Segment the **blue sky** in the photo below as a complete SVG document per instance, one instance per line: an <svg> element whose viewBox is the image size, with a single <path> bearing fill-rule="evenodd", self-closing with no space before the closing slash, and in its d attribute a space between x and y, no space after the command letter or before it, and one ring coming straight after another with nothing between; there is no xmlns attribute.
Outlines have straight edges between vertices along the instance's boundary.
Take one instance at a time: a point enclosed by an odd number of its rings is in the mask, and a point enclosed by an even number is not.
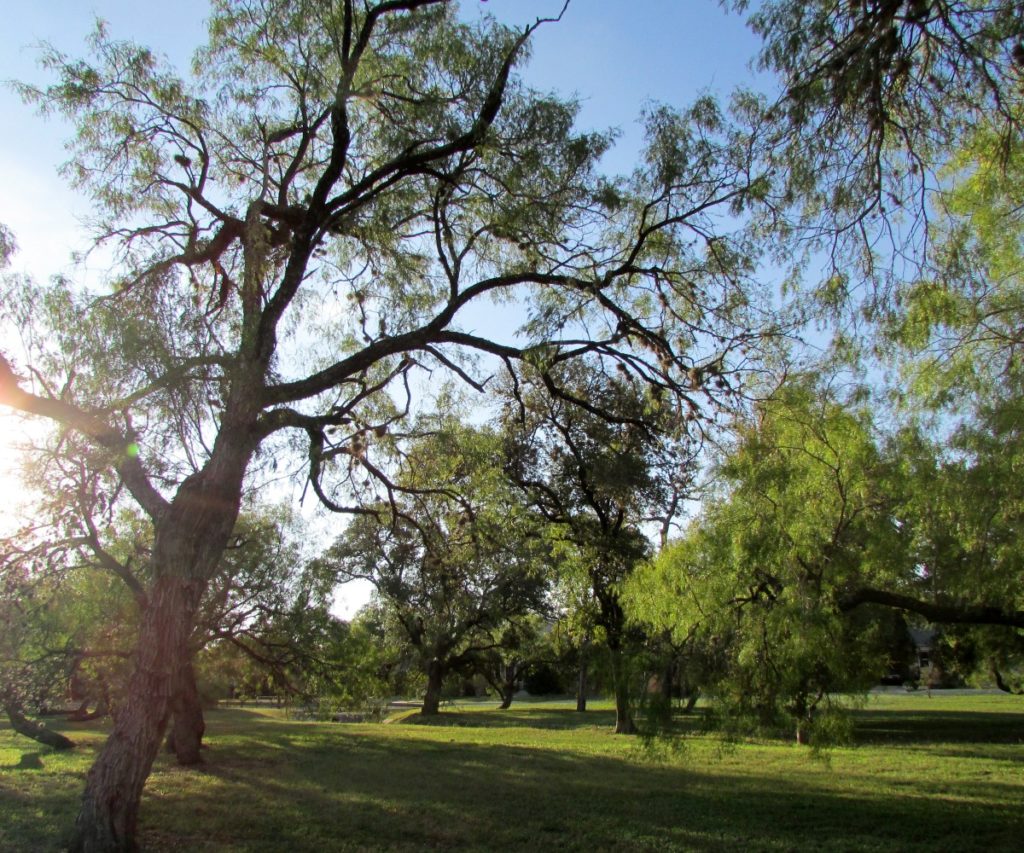
<svg viewBox="0 0 1024 853"><path fill-rule="evenodd" d="M533 38L533 58L522 74L533 87L580 97L582 129L620 128L620 141L604 163L609 171L624 172L630 170L641 138L636 121L645 102L656 101L683 106L704 90L725 96L737 85L752 85L756 78L750 67L759 43L738 15L725 12L716 0L572 0L562 23L544 26ZM60 271L80 281L89 276L89 269L71 266L70 253L87 247L87 236L77 223L90 211L57 174L68 129L58 118L41 119L6 86L0 89L0 113L4 130L0 135L0 221L12 229L21 248L14 268L42 280ZM112 37L144 43L185 70L195 47L204 40L207 3L197 0L158 3L139 0L42 0L36 3L8 3L0 32L0 79L44 84L47 78L37 64L38 51L33 46L44 40L73 56L84 53L84 42L97 16L107 21ZM521 25L559 13L563 0L462 0L462 13L468 17L487 12L506 22ZM18 431L12 418L0 412L0 498L16 489L3 470L12 466ZM354 594L352 605L365 601L365 592Z"/></svg>
<svg viewBox="0 0 1024 853"><path fill-rule="evenodd" d="M740 16L724 11L716 0L572 0L562 23L543 27L533 39L533 58L523 74L534 87L580 96L582 107L580 123L586 129L621 128L620 143L605 162L610 171L629 171L640 137L636 120L644 103L651 100L684 105L704 89L724 95L738 84L750 83L755 78L749 66L759 44ZM63 158L62 141L67 132L58 119L41 120L6 87L0 90L0 112L6 132L0 135L0 221L12 228L22 248L15 265L40 277L68 269L69 250L85 245L75 220L89 211L65 189L55 170ZM72 55L79 54L96 16L108 21L113 37L135 40L164 54L181 67L186 67L194 47L204 39L207 4L199 0L159 3L131 0L43 0L37 3L8 4L0 34L0 80L46 81L32 46L46 40ZM463 0L463 14L471 16L485 11L509 23L523 24L558 13L563 0Z"/></svg>

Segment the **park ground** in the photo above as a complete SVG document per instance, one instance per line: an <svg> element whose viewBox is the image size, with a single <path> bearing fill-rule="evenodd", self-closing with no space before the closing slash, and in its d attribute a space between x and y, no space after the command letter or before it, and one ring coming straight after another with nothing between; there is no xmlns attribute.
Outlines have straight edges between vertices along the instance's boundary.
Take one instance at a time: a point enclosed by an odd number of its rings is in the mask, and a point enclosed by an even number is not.
<svg viewBox="0 0 1024 853"><path fill-rule="evenodd" d="M579 715L568 702L530 701L503 712L492 702L449 706L435 722L417 725L414 716L391 724L302 722L272 708L234 708L209 711L206 761L199 770L180 769L165 755L159 756L143 800L140 839L146 851L516 850L975 850L1021 850L1024 843L1024 698L1004 694L875 694L856 714L854 744L818 753L783 740L751 739L730 742L695 730L676 750L646 749L638 739L611 735L613 713L606 703ZM87 771L106 733L103 724L56 724L80 745L71 753L52 753L0 726L0 850L10 853L58 850L72 822Z"/></svg>

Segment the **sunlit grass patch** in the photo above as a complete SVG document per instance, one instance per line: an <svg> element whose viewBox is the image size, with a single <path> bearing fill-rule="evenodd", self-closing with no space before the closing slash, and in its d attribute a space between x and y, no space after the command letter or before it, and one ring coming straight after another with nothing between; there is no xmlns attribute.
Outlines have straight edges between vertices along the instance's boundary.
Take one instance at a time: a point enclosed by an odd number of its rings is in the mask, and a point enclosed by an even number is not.
<svg viewBox="0 0 1024 853"><path fill-rule="evenodd" d="M166 755L159 756L143 802L141 838L145 849L271 851L470 849L656 850L1017 850L1024 835L1024 703L1014 697L909 695L875 698L857 714L858 745L831 750L824 759L788 742L764 740L730 743L705 735L690 736L681 752L650 761L634 739L612 735L607 704L580 715L567 703L522 703L503 713L491 703L455 704L428 725L296 722L273 710L222 710L209 713L206 763L198 770L181 770ZM37 751L35 745L0 727L0 850L56 850L75 813L78 797L100 731L69 732L86 746L67 755L43 755L44 770L14 769L22 753Z"/></svg>

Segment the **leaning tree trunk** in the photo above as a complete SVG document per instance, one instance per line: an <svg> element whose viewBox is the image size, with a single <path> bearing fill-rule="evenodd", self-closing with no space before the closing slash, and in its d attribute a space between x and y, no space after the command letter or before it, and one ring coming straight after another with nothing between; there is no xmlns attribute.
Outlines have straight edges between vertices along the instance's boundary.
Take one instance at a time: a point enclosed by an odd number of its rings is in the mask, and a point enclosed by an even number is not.
<svg viewBox="0 0 1024 853"><path fill-rule="evenodd" d="M610 653L616 712L616 719L614 733L619 734L633 734L636 730L630 707L628 684L625 659L622 649L618 647L610 647Z"/></svg>
<svg viewBox="0 0 1024 853"><path fill-rule="evenodd" d="M164 575L155 581L141 625L135 665L125 703L116 717L113 729L89 774L70 850L83 853L136 850L135 837L141 793L159 748L171 709L171 699L176 686L176 678L189 654L187 642L193 627L193 619L203 587L202 582L177 575Z"/></svg>
<svg viewBox="0 0 1024 853"><path fill-rule="evenodd" d="M996 687L1003 692L1014 695L1021 695L1024 691L1015 689L1005 681L1000 670L995 664L991 664L990 668Z"/></svg>
<svg viewBox="0 0 1024 853"><path fill-rule="evenodd" d="M441 661L435 657L430 660L428 667L428 674L427 686L421 711L421 715L426 716L438 715L439 711L444 672Z"/></svg>
<svg viewBox="0 0 1024 853"><path fill-rule="evenodd" d="M172 502L164 506L156 519L152 562L154 578L142 616L126 700L115 717L114 727L88 775L86 785L70 848L75 853L93 853L136 850L135 836L142 791L163 738L183 669L190 661L189 640L195 625L195 616L206 585L220 561L238 516L245 472L254 447L252 430L260 393L256 382L235 385L224 411L221 428L206 468L183 481Z"/></svg>
<svg viewBox="0 0 1024 853"><path fill-rule="evenodd" d="M187 658L178 675L178 683L171 700L171 720L165 745L167 751L176 755L178 765L191 766L202 762L200 751L205 730L205 722L191 658Z"/></svg>
<svg viewBox="0 0 1024 853"><path fill-rule="evenodd" d="M58 750L66 750L74 747L75 743L63 735L48 728L44 725L26 717L20 703L12 699L8 699L3 702L3 707L15 732Z"/></svg>
<svg viewBox="0 0 1024 853"><path fill-rule="evenodd" d="M67 717L68 721L79 723L88 722L105 717L111 712L109 691L109 687L104 683L101 689L101 693L93 710L89 712L88 707L90 697L85 697L81 705Z"/></svg>

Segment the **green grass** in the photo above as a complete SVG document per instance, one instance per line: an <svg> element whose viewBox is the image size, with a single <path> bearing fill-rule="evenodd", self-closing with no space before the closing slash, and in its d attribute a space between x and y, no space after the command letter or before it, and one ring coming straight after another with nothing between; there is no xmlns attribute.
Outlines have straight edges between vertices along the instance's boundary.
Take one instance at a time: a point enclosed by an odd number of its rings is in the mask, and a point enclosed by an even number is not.
<svg viewBox="0 0 1024 853"><path fill-rule="evenodd" d="M612 712L605 703L581 716L567 703L522 703L502 713L492 703L455 706L431 724L330 724L293 721L270 709L219 710L208 714L209 747L202 770L180 770L161 754L145 792L140 837L146 850L318 851L382 849L567 850L1020 850L1024 839L1024 701L1014 696L878 695L857 713L857 746L832 750L824 759L787 742L764 740L727 744L704 734L687 738L682 753L657 761L644 756L634 739L611 735ZM61 727L81 744L72 754L50 753L0 727L0 851L55 851L74 816L84 776L104 734L101 726ZM23 754L40 756L42 769L18 769Z"/></svg>

